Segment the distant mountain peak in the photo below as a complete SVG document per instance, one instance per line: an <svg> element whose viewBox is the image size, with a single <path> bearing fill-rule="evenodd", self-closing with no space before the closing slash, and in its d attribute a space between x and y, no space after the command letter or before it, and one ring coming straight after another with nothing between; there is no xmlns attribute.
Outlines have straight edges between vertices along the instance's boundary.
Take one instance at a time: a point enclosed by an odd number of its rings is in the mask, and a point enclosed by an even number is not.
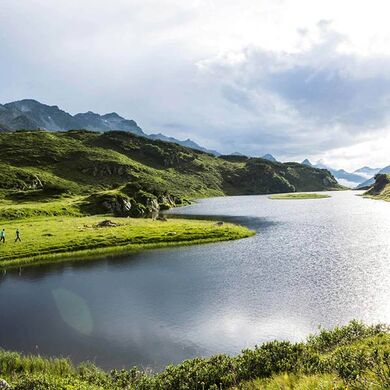
<svg viewBox="0 0 390 390"><path fill-rule="evenodd" d="M355 171L355 173L361 174L365 174L371 176L373 176L381 170L383 168L372 168L367 166L363 166L365 167L360 168Z"/></svg>
<svg viewBox="0 0 390 390"><path fill-rule="evenodd" d="M129 132L134 134L152 139L159 139L168 142L176 143L183 146L213 154L217 156L221 154L214 150L210 150L205 148L188 138L184 142L175 138L166 136L163 134L153 134L147 135L138 125L136 121L121 117L117 112L112 112L101 115L92 111L72 115L62 110L57 106L50 106L33 99L24 99L0 105L0 131L24 129L29 130L42 129L52 131L62 131L78 129L83 129L95 131L109 131L116 130Z"/></svg>
<svg viewBox="0 0 390 390"><path fill-rule="evenodd" d="M161 133L156 133L158 134L149 134L147 137L154 140L160 140L162 141L175 143L182 146L212 154L219 157L220 153L219 152L214 150L210 150L201 146L195 142L188 138L185 140L179 140L173 137L165 136L165 135Z"/></svg>
<svg viewBox="0 0 390 390"><path fill-rule="evenodd" d="M20 100L8 103L6 104L10 105L15 104L15 105L20 104L25 104L38 105L42 105L49 106L45 104L38 101L34 99L22 99Z"/></svg>
<svg viewBox="0 0 390 390"><path fill-rule="evenodd" d="M124 119L124 118L120 116L120 115L115 112L110 112L112 113L107 113L103 115L102 114L102 118L107 119Z"/></svg>
<svg viewBox="0 0 390 390"><path fill-rule="evenodd" d="M379 170L379 172L374 172L376 173L372 177L365 181L361 183L357 186L358 189L372 186L375 182L375 178L376 174L389 174L390 172L390 165L386 167L383 167L385 168Z"/></svg>
<svg viewBox="0 0 390 390"><path fill-rule="evenodd" d="M273 162L277 162L276 158L271 154L268 153L264 155L263 154L262 158L269 161Z"/></svg>
<svg viewBox="0 0 390 390"><path fill-rule="evenodd" d="M310 160L306 158L306 159L303 160L301 164L303 165L312 166L314 165L310 162Z"/></svg>

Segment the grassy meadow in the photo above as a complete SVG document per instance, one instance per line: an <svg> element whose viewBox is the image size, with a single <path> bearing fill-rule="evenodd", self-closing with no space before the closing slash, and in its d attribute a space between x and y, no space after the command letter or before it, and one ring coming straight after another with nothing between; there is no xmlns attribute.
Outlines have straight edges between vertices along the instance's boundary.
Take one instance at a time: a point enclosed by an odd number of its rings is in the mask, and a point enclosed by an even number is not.
<svg viewBox="0 0 390 390"><path fill-rule="evenodd" d="M218 157L171 143L152 140L129 133L117 131L103 133L81 130L63 132L35 131L0 132L0 228L6 228L7 242L0 245L0 268L20 266L39 262L56 261L67 258L100 256L132 250L173 245L183 245L232 239L246 237L254 233L245 228L229 224L217 225L213 222L183 221L178 220L165 222L134 218L149 216L172 207L189 204L191 199L214 196L302 191L321 191L341 188L329 172L293 163L279 163L257 158L222 156ZM104 218L113 219L119 226L98 229L95 225ZM13 243L17 227L21 232L22 243Z"/></svg>
<svg viewBox="0 0 390 390"><path fill-rule="evenodd" d="M285 194L279 194L271 195L269 198L273 200L298 200L315 199L319 199L330 198L331 196L326 194L310 193L289 193Z"/></svg>
<svg viewBox="0 0 390 390"><path fill-rule="evenodd" d="M152 248L179 245L186 245L236 239L250 236L254 233L247 228L227 223L220 225L215 222L180 219L172 219L165 221L134 218L117 218L110 216L98 215L81 217L66 215L60 216L44 216L0 221L0 228L6 230L6 243L0 243L0 268L8 268L37 263L63 261L70 258L79 259L124 253L130 251ZM99 223L108 219L118 226L98 227ZM16 235L16 229L20 229L22 242L14 242Z"/></svg>

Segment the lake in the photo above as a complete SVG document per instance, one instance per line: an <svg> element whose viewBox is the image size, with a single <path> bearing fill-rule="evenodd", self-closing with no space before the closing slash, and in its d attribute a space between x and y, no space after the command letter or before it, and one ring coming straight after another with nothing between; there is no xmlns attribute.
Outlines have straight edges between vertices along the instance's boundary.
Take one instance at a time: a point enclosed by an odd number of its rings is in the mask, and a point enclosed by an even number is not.
<svg viewBox="0 0 390 390"><path fill-rule="evenodd" d="M271 200L266 196L244 196L207 199L188 207L174 209L175 214L205 216L244 224L257 231L254 237L236 241L142 252L119 258L52 266L42 266L10 271L0 276L0 346L6 349L69 357L75 362L90 360L105 368L139 365L159 369L169 363L177 363L187 358L222 353L234 354L247 347L272 339L302 340L320 326L329 327L357 319L369 323L390 322L390 203L363 198L354 191L330 193L332 198L315 200Z"/></svg>

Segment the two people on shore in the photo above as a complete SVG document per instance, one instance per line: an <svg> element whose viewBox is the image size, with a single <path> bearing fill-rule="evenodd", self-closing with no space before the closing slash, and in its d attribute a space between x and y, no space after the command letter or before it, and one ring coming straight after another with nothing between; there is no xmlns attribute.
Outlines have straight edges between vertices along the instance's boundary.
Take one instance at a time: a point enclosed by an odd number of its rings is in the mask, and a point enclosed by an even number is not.
<svg viewBox="0 0 390 390"><path fill-rule="evenodd" d="M0 232L0 242L6 243L6 233L4 227ZM16 232L15 242L21 242L20 231L17 227Z"/></svg>

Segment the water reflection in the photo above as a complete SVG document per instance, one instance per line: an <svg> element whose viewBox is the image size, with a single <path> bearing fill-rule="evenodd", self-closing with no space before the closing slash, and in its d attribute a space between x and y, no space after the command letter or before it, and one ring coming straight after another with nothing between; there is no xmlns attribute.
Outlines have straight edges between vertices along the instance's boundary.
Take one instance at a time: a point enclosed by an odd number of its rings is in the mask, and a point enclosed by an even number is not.
<svg viewBox="0 0 390 390"><path fill-rule="evenodd" d="M229 220L245 224L259 231L256 236L239 241L150 251L102 261L22 269L21 275L15 270L0 278L0 345L6 348L34 352L38 348L41 353L70 356L74 361L93 360L105 367L140 365L158 367L190 357L220 352L233 353L261 342L277 338L298 340L315 331L318 325L328 326L344 323L353 318L371 322L390 322L389 300L390 296L390 208L388 203L363 199L349 192L332 194L332 199L305 201L272 201L263 196L236 197L209 199L189 207L175 210L178 214L213 215L216 220Z"/></svg>

